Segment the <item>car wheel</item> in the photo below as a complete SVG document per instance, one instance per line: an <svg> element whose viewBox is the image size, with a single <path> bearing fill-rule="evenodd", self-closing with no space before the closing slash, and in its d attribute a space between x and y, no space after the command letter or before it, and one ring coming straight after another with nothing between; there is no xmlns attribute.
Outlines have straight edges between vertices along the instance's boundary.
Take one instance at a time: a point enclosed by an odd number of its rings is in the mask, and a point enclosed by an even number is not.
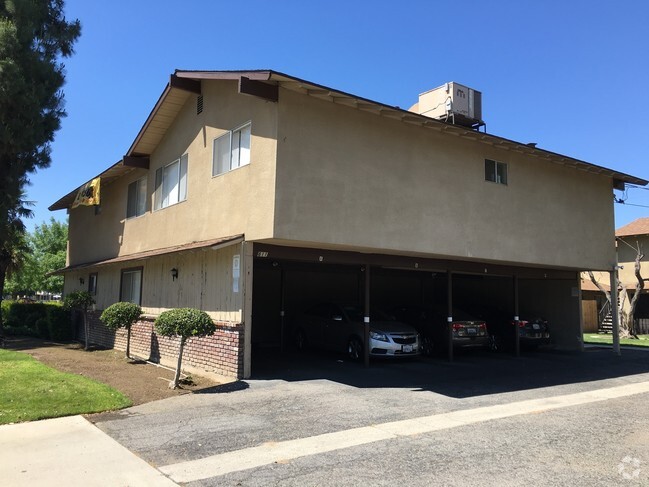
<svg viewBox="0 0 649 487"><path fill-rule="evenodd" d="M360 361L363 357L363 347L362 343L358 337L351 337L348 343L348 348L347 353L349 358L354 361Z"/></svg>
<svg viewBox="0 0 649 487"><path fill-rule="evenodd" d="M501 338L497 335L490 335L489 338L489 347L491 351L496 352L502 351L503 346Z"/></svg>
<svg viewBox="0 0 649 487"><path fill-rule="evenodd" d="M303 351L305 350L307 346L307 342L305 334L303 330L299 329L296 333L295 338L295 345L297 350L299 351Z"/></svg>
<svg viewBox="0 0 649 487"><path fill-rule="evenodd" d="M421 344L421 352L422 354L427 356L431 356L433 352L433 342L431 338L429 337L422 337Z"/></svg>

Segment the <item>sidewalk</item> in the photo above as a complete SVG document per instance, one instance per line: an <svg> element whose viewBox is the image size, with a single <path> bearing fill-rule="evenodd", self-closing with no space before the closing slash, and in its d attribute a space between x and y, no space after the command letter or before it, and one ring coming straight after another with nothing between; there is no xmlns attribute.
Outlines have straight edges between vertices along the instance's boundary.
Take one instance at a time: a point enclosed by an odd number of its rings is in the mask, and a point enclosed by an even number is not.
<svg viewBox="0 0 649 487"><path fill-rule="evenodd" d="M93 425L81 416L74 416L47 420L0 426L0 484L14 487L27 486L69 487L76 486L90 487L95 486L130 486L173 486L177 485L143 460L132 453Z"/></svg>

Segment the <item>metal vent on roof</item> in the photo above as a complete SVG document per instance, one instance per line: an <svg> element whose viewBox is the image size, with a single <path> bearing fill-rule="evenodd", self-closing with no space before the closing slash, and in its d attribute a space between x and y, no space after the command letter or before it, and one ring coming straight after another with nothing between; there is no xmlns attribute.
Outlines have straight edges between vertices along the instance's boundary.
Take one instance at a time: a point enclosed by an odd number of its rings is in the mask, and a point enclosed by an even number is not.
<svg viewBox="0 0 649 487"><path fill-rule="evenodd" d="M196 111L197 115L203 112L203 95L199 95L197 96L197 100Z"/></svg>

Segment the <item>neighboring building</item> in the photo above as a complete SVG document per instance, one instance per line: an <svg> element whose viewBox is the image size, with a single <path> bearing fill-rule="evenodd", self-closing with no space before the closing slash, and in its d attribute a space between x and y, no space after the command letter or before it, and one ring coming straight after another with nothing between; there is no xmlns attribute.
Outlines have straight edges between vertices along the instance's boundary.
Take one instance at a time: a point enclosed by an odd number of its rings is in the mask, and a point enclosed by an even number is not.
<svg viewBox="0 0 649 487"><path fill-rule="evenodd" d="M321 301L362 301L368 287L372 302L387 306L412 303L454 308L489 304L548 318L557 347L580 349L579 272L588 268L607 272L616 264L612 189L648 183L639 178L475 130L482 122L479 116L463 127L421 115L432 107L426 92L409 112L273 71L202 72L176 71L123 159L101 173L101 206L72 208L77 189L50 206L50 210L69 209L69 250L65 278L65 293L85 288L96 294L97 312L120 299L140 302L148 316L134 329L135 352L159 361L171 360L176 344L152 333L152 319L164 309L193 306L207 311L218 324L217 336L189 342L187 365L241 377L250 376L254 362L253 351L289 343L291 320L300 309ZM94 320L92 341L122 347L123 336L111 334Z"/></svg>
<svg viewBox="0 0 649 487"><path fill-rule="evenodd" d="M618 278L626 293L620 297L623 312L628 313L630 309L630 304L636 289L638 281L635 275L635 261L639 250L644 256L640 263L640 272L645 281L645 286L638 299L634 315L638 327L637 331L649 334L649 217L644 217L636 220L620 228L615 231L618 266ZM582 276L582 293L584 300L584 310L593 308L593 302L597 302L598 318L598 330L609 331L610 327L610 320L607 313L607 301L604 295L590 280L585 272ZM610 290L610 273L594 272L595 278L606 290ZM588 324L588 331L594 331L590 320ZM586 311L584 317L586 326Z"/></svg>

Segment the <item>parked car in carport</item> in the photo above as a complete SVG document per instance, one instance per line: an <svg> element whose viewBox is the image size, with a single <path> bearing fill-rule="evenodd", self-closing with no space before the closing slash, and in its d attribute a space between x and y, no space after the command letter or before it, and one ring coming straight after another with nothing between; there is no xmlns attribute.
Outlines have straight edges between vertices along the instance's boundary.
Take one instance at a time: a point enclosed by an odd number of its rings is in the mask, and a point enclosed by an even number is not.
<svg viewBox="0 0 649 487"><path fill-rule="evenodd" d="M294 323L295 346L300 350L311 347L345 353L353 360L360 360L364 355L364 312L360 306L352 304L322 303L297 316ZM371 357L400 357L415 356L419 354L419 336L417 332L412 326L393 320L378 310L372 310L370 318L369 352Z"/></svg>
<svg viewBox="0 0 649 487"><path fill-rule="evenodd" d="M430 355L434 352L440 352L448 349L448 324L446 312L420 306L399 306L392 309L391 313L397 319L414 326L421 335L421 354ZM453 331L452 342L454 348L488 348L489 340L487 325L485 321L475 317L463 310L455 309L453 313L451 327Z"/></svg>
<svg viewBox="0 0 649 487"><path fill-rule="evenodd" d="M498 308L491 308L488 307L479 309L479 315L485 319L488 324L488 330L490 338L490 348L494 351L512 350L515 346L515 327L516 323L513 319L513 314ZM533 349L539 346L550 342L550 333L548 323L544 318L538 317L530 319L524 317L518 321L519 339L519 343L522 348Z"/></svg>

